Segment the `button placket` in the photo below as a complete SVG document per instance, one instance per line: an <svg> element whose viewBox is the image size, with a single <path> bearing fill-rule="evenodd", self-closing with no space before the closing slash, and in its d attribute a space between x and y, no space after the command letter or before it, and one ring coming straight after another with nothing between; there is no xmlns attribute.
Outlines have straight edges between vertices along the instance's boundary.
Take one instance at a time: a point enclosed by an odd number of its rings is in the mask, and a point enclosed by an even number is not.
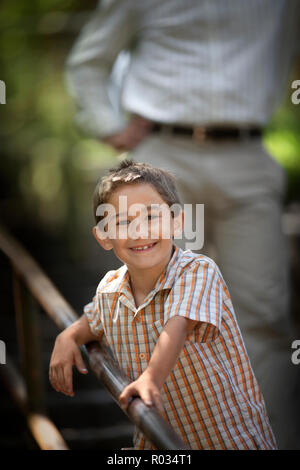
<svg viewBox="0 0 300 470"><path fill-rule="evenodd" d="M133 324L134 322L137 334L142 334L145 324L143 318L142 319L143 311L145 312L145 310L143 306L141 306L136 309L136 312L132 320ZM145 348L141 344L140 349L138 356L139 360L144 363L147 361L147 354Z"/></svg>

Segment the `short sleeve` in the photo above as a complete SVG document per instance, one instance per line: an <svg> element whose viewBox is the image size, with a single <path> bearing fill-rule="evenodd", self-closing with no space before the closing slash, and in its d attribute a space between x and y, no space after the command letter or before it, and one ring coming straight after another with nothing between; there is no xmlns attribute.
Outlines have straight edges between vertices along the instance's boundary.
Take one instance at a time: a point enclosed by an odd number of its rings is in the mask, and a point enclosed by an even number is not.
<svg viewBox="0 0 300 470"><path fill-rule="evenodd" d="M99 298L98 294L96 294L92 301L86 305L85 305L83 309L84 313L86 316L91 330L94 335L100 338L102 335L104 330L103 325L101 319L101 314L99 304Z"/></svg>
<svg viewBox="0 0 300 470"><path fill-rule="evenodd" d="M219 270L213 261L206 257L205 260L197 260L184 271L175 282L170 292L167 300L165 304L165 322L174 316L179 315L199 322L195 327L187 339L196 342L209 342L215 340L220 333L221 326L223 298L222 289L222 285Z"/></svg>
<svg viewBox="0 0 300 470"><path fill-rule="evenodd" d="M107 283L116 272L115 270L109 270L104 276L101 280L97 288L96 293L91 302L84 306L83 311L87 317L92 333L97 336L101 338L103 331L105 334L105 329L103 323L103 317L104 313L103 308L103 302L102 297L101 290L106 287Z"/></svg>

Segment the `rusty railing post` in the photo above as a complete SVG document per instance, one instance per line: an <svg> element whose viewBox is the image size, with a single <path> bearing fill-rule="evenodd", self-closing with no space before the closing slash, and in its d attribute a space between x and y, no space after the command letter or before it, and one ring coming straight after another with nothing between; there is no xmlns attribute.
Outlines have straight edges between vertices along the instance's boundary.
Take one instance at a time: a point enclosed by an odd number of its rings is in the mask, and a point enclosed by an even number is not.
<svg viewBox="0 0 300 470"><path fill-rule="evenodd" d="M12 265L13 289L14 301L16 317L18 344L21 357L22 368L26 386L28 400L27 404L29 412L45 413L45 399L43 375L42 352L40 340L41 333L39 326L38 307L35 300L21 281L17 272Z"/></svg>

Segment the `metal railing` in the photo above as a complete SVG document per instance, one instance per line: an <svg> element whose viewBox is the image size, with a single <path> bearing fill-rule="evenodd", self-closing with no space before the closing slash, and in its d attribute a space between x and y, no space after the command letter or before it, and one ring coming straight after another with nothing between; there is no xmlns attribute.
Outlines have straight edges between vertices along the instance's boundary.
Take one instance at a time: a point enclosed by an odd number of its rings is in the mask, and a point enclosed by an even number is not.
<svg viewBox="0 0 300 470"><path fill-rule="evenodd" d="M55 323L60 330L65 329L79 317L35 261L28 253L4 228L0 228L0 248L10 260L13 272L13 289L17 323L18 337L22 357L25 383L13 367L7 364L0 369L5 377L5 381L27 419L30 428L41 449L68 448L58 431L46 416L42 376L43 372L41 361L41 346L39 342L38 319L35 302L41 305L44 310ZM137 426L157 450L169 450L190 449L163 418L155 408L146 406L140 398L134 398L128 407L126 413L130 420ZM114 359L110 350L104 343L96 341L80 347L97 379L104 385L119 406L119 397L125 386L131 382L123 373ZM18 388L20 393L15 393Z"/></svg>

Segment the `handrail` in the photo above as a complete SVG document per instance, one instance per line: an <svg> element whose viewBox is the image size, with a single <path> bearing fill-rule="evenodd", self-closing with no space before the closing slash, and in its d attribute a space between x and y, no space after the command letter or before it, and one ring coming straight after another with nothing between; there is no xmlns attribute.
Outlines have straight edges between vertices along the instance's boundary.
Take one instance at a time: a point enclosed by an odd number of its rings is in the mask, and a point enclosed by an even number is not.
<svg viewBox="0 0 300 470"><path fill-rule="evenodd" d="M43 450L69 450L68 446L55 426L51 421L44 413L32 411L28 405L29 401L25 382L13 364L10 358L7 355L5 367L1 367L0 373L1 377L25 418L32 434L39 446Z"/></svg>
<svg viewBox="0 0 300 470"><path fill-rule="evenodd" d="M0 248L10 260L14 269L26 285L31 293L59 328L63 330L75 321L79 317L35 261L19 243L1 227L0 232ZM158 450L176 450L189 448L157 411L155 407L147 407L140 398L134 398L128 406L126 413L129 418L143 433ZM101 341L94 341L80 348L88 360L90 367L100 382L105 386L120 407L119 397L124 387L130 383L128 377L123 374L108 347Z"/></svg>

